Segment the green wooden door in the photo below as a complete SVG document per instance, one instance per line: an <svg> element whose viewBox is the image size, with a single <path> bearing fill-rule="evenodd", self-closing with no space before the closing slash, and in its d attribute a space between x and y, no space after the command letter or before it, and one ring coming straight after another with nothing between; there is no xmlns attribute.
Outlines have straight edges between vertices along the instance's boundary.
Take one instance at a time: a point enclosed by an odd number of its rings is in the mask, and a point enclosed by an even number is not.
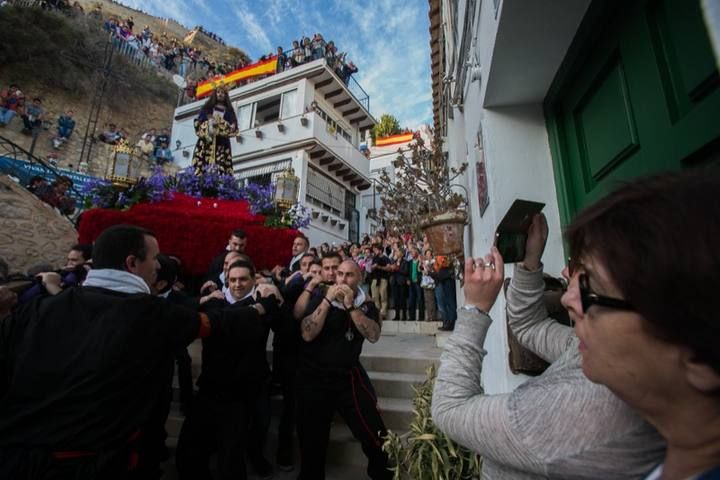
<svg viewBox="0 0 720 480"><path fill-rule="evenodd" d="M567 223L579 210L606 194L618 181L663 170L678 169L707 161L720 151L720 79L703 20L698 0L639 0L609 3L597 0L592 4L546 100L545 108L563 221Z"/></svg>

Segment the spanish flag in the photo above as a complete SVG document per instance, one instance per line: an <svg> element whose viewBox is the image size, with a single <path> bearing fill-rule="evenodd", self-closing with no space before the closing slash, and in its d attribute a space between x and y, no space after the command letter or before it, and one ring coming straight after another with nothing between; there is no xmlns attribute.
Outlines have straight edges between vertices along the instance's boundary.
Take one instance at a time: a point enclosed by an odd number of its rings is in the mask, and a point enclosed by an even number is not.
<svg viewBox="0 0 720 480"><path fill-rule="evenodd" d="M228 84L258 76L265 75L270 75L276 73L277 56L272 56L270 59L255 63L236 70L218 78L205 81L199 84L196 89L196 98L201 98L210 94L214 89L216 84L223 83Z"/></svg>
<svg viewBox="0 0 720 480"><path fill-rule="evenodd" d="M379 147L389 146L409 142L414 139L414 135L411 131L410 133L406 133L393 135L388 137L378 138L376 142L376 146Z"/></svg>

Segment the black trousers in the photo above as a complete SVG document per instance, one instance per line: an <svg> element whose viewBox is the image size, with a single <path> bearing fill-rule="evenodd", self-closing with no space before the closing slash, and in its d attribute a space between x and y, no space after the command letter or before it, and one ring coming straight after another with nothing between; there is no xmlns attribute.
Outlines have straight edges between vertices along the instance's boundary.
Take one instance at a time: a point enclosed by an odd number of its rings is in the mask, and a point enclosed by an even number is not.
<svg viewBox="0 0 720 480"><path fill-rule="evenodd" d="M423 322L425 315L425 306L423 293L423 289L421 288L419 283L410 283L409 290L409 305L408 309L409 315L408 320L417 320L415 315L417 309L419 312L417 319Z"/></svg>
<svg viewBox="0 0 720 480"><path fill-rule="evenodd" d="M388 458L382 451L382 437L388 433L377 407L377 400L373 390L367 383L359 368L355 367L344 375L318 375L314 372L300 371L297 378L297 419L301 456L301 470L297 480L324 480L327 449L329 442L330 428L334 412L338 412L350 429L354 436L361 444L363 451L368 458L367 473L372 480L391 480L393 475L388 469Z"/></svg>
<svg viewBox="0 0 720 480"><path fill-rule="evenodd" d="M201 390L195 397L190 411L183 424L178 441L176 460L179 480L197 480L212 479L209 466L211 455L217 451L218 457L217 480L247 480L245 457L246 452L252 463L258 463L262 458L270 421L269 382L266 381L258 384L248 384L242 394L230 399L209 395Z"/></svg>
<svg viewBox="0 0 720 480"><path fill-rule="evenodd" d="M278 430L278 440L276 456L277 463L283 465L292 465L293 461L293 438L295 430L295 380L297 365L297 354L290 349L283 349L280 345L273 350L279 353L274 355L273 366L273 372L277 375L276 379L280 382L283 399L282 409L279 421Z"/></svg>
<svg viewBox="0 0 720 480"><path fill-rule="evenodd" d="M175 361L176 359L178 381L179 385L179 399L182 411L183 409L186 414L192 401L193 393L192 366L192 360L186 348L181 348L176 354Z"/></svg>

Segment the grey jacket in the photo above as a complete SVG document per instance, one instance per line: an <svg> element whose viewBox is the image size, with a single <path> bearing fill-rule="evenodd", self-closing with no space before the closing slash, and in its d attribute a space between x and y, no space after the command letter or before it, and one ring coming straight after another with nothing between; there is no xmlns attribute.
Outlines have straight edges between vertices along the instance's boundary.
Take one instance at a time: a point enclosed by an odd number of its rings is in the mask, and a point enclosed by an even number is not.
<svg viewBox="0 0 720 480"><path fill-rule="evenodd" d="M548 318L544 303L542 270L530 272L518 265L507 293L508 323L522 344L552 364L543 374L529 380L509 394L485 395L481 383L482 362L487 352L483 347L491 318L482 314L460 310L454 333L448 340L443 353L433 396L432 413L435 424L453 439L485 457L482 478L495 480L554 479L640 479L662 460L665 445L657 432L632 411L606 387L591 382L583 375L577 339L573 330Z"/></svg>

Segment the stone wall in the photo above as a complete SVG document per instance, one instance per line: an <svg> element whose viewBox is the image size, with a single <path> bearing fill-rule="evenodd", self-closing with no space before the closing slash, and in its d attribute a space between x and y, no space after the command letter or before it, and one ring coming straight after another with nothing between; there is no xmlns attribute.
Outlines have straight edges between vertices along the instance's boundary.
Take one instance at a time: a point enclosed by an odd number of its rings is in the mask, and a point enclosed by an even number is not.
<svg viewBox="0 0 720 480"><path fill-rule="evenodd" d="M25 273L29 267L39 263L49 263L58 267L64 265L68 250L77 240L77 233L70 221L5 175L0 175L0 258L8 263L11 273Z"/></svg>

